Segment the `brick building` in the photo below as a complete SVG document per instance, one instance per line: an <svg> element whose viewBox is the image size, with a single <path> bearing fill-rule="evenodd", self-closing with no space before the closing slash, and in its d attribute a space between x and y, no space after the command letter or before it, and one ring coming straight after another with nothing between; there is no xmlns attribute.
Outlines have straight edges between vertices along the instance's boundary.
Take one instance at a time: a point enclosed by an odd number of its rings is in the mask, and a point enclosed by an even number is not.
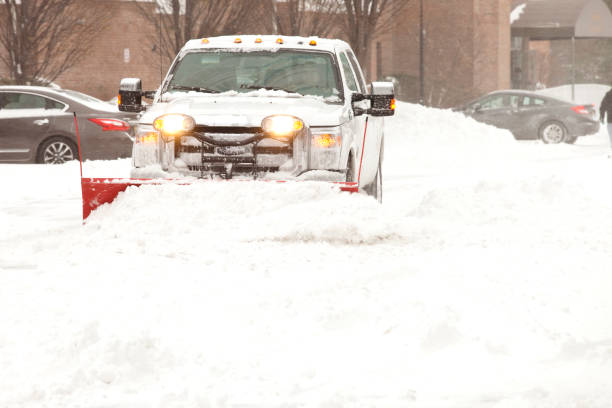
<svg viewBox="0 0 612 408"><path fill-rule="evenodd" d="M99 0L97 6L110 8L113 16L112 22L99 36L87 57L55 80L56 83L65 88L78 90L105 100L116 96L120 80L126 77L137 77L143 79L143 87L147 89L154 89L160 84L160 58L156 49L158 41L155 31L142 16L135 1L109 0ZM151 13L155 13L153 3L140 3L139 6L151 8ZM163 76L168 68L170 61L162 59Z"/></svg>
<svg viewBox="0 0 612 408"><path fill-rule="evenodd" d="M423 0L424 44L424 99L426 104L436 106L452 106L487 92L510 87L510 0ZM371 65L373 78L395 77L399 82L399 94L403 100L418 101L420 92L419 65L419 40L420 24L419 1L412 1L411 5L393 19L391 30L379 38L374 45Z"/></svg>
<svg viewBox="0 0 612 408"><path fill-rule="evenodd" d="M529 0L513 0L513 7L523 7L520 17L512 24L512 87L523 89L532 89L565 85L572 83L601 83L606 84L612 81L612 59L610 55L612 48L612 0Z"/></svg>
<svg viewBox="0 0 612 408"><path fill-rule="evenodd" d="M453 106L486 92L510 87L510 34L509 17L511 0L423 0L426 37L424 53L425 75L425 103L435 106ZM110 8L114 17L112 22L98 38L89 55L55 81L60 86L81 91L106 100L115 97L120 79L124 77L142 77L144 89L155 89L160 83L160 58L156 51L158 40L154 29L140 14L135 0L97 0L97 6ZM374 80L391 76L399 80L398 95L403 100L417 101L419 97L419 0L411 0L400 15L394 16L390 25L372 44L368 76ZM161 62L163 74L168 69L170 61L164 58ZM151 7L151 13L155 13L154 4L138 2ZM263 26L259 31L264 34L266 30Z"/></svg>

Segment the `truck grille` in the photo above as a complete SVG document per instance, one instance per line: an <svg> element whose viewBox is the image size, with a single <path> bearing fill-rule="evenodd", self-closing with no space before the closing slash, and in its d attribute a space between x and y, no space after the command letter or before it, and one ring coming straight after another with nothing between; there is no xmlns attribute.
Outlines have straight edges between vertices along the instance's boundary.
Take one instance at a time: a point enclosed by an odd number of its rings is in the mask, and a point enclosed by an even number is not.
<svg viewBox="0 0 612 408"><path fill-rule="evenodd" d="M190 171L198 171L204 178L204 173L223 174L227 171L227 165L232 164L232 173L242 173L255 174L259 172L273 172L279 170L279 166L291 158L293 154L293 148L292 143L269 142L272 139L265 139L238 146L219 146L211 144L196 137L187 135L182 137L175 145L175 157L180 158L184 161ZM245 141L251 137L262 134L263 130L259 127L222 127L198 126L194 129L195 133L205 134L209 138L220 141Z"/></svg>
<svg viewBox="0 0 612 408"><path fill-rule="evenodd" d="M195 132L202 133L228 134L254 134L263 133L262 127L235 127L201 126L196 126L194 129Z"/></svg>

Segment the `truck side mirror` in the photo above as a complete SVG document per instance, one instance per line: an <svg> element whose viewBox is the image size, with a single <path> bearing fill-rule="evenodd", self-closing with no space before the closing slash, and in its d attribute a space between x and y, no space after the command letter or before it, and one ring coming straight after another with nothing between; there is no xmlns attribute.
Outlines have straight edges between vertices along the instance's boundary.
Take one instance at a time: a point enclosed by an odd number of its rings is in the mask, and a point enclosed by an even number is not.
<svg viewBox="0 0 612 408"><path fill-rule="evenodd" d="M372 82L371 87L371 95L368 97L372 103L368 113L373 116L392 116L395 112L395 106L394 87L392 82Z"/></svg>
<svg viewBox="0 0 612 408"><path fill-rule="evenodd" d="M366 96L360 93L352 93L351 96L351 103L354 115L359 116L363 115L367 113L367 109L366 109L362 106L356 106L355 104L368 99Z"/></svg>
<svg viewBox="0 0 612 408"><path fill-rule="evenodd" d="M120 111L129 112L140 112L144 110L142 103L142 83L140 78L123 78L120 82L120 86L118 100L118 107Z"/></svg>

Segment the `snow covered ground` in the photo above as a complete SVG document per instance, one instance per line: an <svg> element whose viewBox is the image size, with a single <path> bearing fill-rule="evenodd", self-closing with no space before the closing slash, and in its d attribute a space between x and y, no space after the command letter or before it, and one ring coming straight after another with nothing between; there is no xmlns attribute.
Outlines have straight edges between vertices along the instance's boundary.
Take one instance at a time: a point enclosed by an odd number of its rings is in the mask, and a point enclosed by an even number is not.
<svg viewBox="0 0 612 408"><path fill-rule="evenodd" d="M241 407L610 407L612 400L612 165L605 133L579 139L576 145L549 146L534 142L516 142L509 133L482 125L455 113L399 103L397 116L388 120L384 171L385 193L383 206L362 195L340 194L320 184L212 183L131 189L82 224L78 164L58 166L0 165L3 187L0 200L0 407L199 407L206 408ZM128 176L129 160L85 163L85 176Z"/></svg>

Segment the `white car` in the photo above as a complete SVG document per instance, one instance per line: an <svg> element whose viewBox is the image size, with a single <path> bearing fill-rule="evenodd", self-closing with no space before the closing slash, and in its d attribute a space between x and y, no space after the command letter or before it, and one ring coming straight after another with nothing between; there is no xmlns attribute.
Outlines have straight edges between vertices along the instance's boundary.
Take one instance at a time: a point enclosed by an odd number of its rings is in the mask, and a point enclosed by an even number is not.
<svg viewBox="0 0 612 408"><path fill-rule="evenodd" d="M263 179L304 179L347 182L358 182L359 188L380 200L382 195L383 117L393 115L395 107L392 82L372 82L369 92L362 71L349 45L345 41L314 38L266 36L223 36L189 41L178 54L157 92L142 92L140 78L127 78L120 81L119 108L124 111L144 111L138 123L133 151L133 177L146 177L151 167L188 176L233 178L240 177ZM145 108L142 103L142 96L152 97L153 103Z"/></svg>

